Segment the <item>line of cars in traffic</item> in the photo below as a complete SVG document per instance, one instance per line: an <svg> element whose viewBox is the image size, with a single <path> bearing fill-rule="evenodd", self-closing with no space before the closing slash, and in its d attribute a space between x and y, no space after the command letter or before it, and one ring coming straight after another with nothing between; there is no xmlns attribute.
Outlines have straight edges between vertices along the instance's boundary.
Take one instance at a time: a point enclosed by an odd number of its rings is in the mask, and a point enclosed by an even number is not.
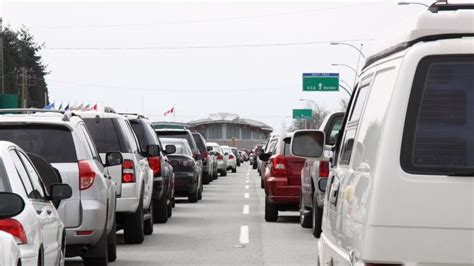
<svg viewBox="0 0 474 266"><path fill-rule="evenodd" d="M265 220L277 221L278 211L291 210L299 211L301 226L311 228L315 237L319 238L317 265L474 265L474 177L474 108L474 30L472 26L474 4L451 4L439 0L421 14L414 29L393 44L368 58L352 94L347 111L330 114L318 130L299 130L284 136L274 136L262 147L256 166L262 176L262 183L265 190Z"/></svg>
<svg viewBox="0 0 474 266"><path fill-rule="evenodd" d="M145 235L152 235L154 223L166 223L175 205L175 196L186 196L190 202L196 202L202 198L203 186L229 170L236 173L239 157L235 155L230 147L206 142L201 134L187 130L154 130L147 118L141 115L116 113L112 108L104 108L104 112L90 111L71 112L37 109L0 109L0 248L2 265L63 265L66 257L81 257L86 265L105 265L117 259L117 231L122 230L125 244L139 244L143 242Z"/></svg>

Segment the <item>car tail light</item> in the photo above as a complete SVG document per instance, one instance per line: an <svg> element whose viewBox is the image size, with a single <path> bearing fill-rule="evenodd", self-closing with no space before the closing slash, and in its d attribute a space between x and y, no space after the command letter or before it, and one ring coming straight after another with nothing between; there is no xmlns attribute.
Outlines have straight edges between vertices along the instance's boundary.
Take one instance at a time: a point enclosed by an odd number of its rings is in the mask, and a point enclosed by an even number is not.
<svg viewBox="0 0 474 266"><path fill-rule="evenodd" d="M223 160L224 158L222 154L218 154L220 155L217 155L217 160Z"/></svg>
<svg viewBox="0 0 474 266"><path fill-rule="evenodd" d="M234 159L234 156L233 155L229 155L229 159Z"/></svg>
<svg viewBox="0 0 474 266"><path fill-rule="evenodd" d="M287 169L286 158L284 157L285 156L279 155L275 157L274 157L271 162L272 164L272 175L275 176L286 176L287 174Z"/></svg>
<svg viewBox="0 0 474 266"><path fill-rule="evenodd" d="M202 155L202 159L203 161L207 161L208 159L208 153L209 152L205 151L201 153Z"/></svg>
<svg viewBox="0 0 474 266"><path fill-rule="evenodd" d="M18 244L27 244L27 240L25 232L23 227L21 223L14 219L1 219L0 222L0 231L3 231L12 235L15 239Z"/></svg>
<svg viewBox="0 0 474 266"><path fill-rule="evenodd" d="M320 161L319 164L319 177L322 178L328 178L329 174L329 162L327 161Z"/></svg>
<svg viewBox="0 0 474 266"><path fill-rule="evenodd" d="M135 182L135 177L134 162L131 160L125 159L127 160L123 160L122 167L122 182L125 183L131 183Z"/></svg>
<svg viewBox="0 0 474 266"><path fill-rule="evenodd" d="M160 174L161 168L160 161L160 157L155 156L153 157L148 157L148 161L149 165L153 172L153 175L156 176Z"/></svg>
<svg viewBox="0 0 474 266"><path fill-rule="evenodd" d="M79 176L80 190L85 190L92 186L95 180L96 174L88 162L84 160L80 160L79 162L78 160Z"/></svg>
<svg viewBox="0 0 474 266"><path fill-rule="evenodd" d="M85 236L92 235L93 231L89 230L85 231L76 231L76 235L79 236Z"/></svg>
<svg viewBox="0 0 474 266"><path fill-rule="evenodd" d="M182 166L184 167L188 167L193 165L194 161L190 159L185 159L181 161Z"/></svg>

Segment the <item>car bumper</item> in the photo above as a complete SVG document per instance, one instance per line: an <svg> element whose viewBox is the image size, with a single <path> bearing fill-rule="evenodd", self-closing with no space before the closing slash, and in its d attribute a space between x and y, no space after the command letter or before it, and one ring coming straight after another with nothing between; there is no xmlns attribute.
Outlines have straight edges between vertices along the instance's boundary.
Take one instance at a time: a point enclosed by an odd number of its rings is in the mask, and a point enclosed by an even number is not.
<svg viewBox="0 0 474 266"><path fill-rule="evenodd" d="M175 194L179 195L191 193L195 192L198 186L198 181L197 176L194 175L194 173L184 172L175 172Z"/></svg>
<svg viewBox="0 0 474 266"><path fill-rule="evenodd" d="M226 163L223 161L218 161L217 164L217 169L220 170L224 170L225 172L226 168Z"/></svg>
<svg viewBox="0 0 474 266"><path fill-rule="evenodd" d="M21 244L23 245L18 245L20 252L22 266L34 266L38 265L38 251L36 247L32 244Z"/></svg>

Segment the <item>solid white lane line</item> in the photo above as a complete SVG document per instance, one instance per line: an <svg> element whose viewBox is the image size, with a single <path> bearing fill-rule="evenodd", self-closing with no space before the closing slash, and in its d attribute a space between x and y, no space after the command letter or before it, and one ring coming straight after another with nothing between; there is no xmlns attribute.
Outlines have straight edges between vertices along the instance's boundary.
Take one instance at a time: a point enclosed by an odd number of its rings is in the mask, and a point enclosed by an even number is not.
<svg viewBox="0 0 474 266"><path fill-rule="evenodd" d="M245 185L245 189L249 189L249 185Z"/></svg>
<svg viewBox="0 0 474 266"><path fill-rule="evenodd" d="M244 193L244 198L247 199L249 198L249 193Z"/></svg>
<svg viewBox="0 0 474 266"><path fill-rule="evenodd" d="M249 214L249 205L244 205L243 208L243 214Z"/></svg>
<svg viewBox="0 0 474 266"><path fill-rule="evenodd" d="M244 225L240 227L240 234L239 241L241 245L244 245L249 243L249 227L246 225Z"/></svg>

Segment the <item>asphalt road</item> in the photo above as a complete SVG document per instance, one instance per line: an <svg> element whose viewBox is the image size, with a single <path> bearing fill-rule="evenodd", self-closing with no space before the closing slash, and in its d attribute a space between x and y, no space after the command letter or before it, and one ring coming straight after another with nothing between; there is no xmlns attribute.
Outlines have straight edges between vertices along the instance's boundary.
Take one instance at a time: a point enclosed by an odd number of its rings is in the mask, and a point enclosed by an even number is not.
<svg viewBox="0 0 474 266"><path fill-rule="evenodd" d="M221 177L204 187L203 200L196 203L188 203L186 198L178 198L176 206L173 210L173 215L166 224L155 224L154 234L145 238L144 244L138 245L127 245L123 243L122 233L118 231L118 259L112 265L244 265L316 265L317 242L308 229L303 229L299 224L299 220L296 212L282 212L277 223L267 223L264 219L264 192L260 187L260 178L257 172L246 163L239 168L237 173L230 173L225 177ZM65 265L82 265L81 259L68 259Z"/></svg>

